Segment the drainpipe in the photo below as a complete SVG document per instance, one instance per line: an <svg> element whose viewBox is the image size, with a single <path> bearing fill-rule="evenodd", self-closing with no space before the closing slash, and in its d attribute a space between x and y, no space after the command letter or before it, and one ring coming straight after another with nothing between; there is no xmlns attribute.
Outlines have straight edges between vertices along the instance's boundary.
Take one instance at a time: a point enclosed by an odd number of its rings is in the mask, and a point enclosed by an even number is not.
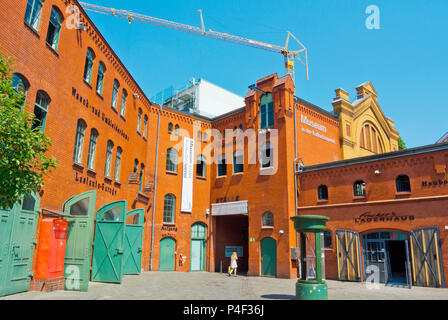
<svg viewBox="0 0 448 320"><path fill-rule="evenodd" d="M294 137L295 157L293 166L294 176L294 185L295 207L295 216L299 215L298 214L298 199L297 192L298 188L297 183L296 164L298 159L298 155L297 136L297 129L296 104L296 100L294 96L293 95L294 121ZM298 273L302 274L302 269L298 259L297 261L298 269ZM299 236L297 231L296 233L296 249L298 248L299 240Z"/></svg>
<svg viewBox="0 0 448 320"><path fill-rule="evenodd" d="M158 166L159 146L160 126L160 122L162 109L162 105L160 105L159 108L157 132L156 153L155 167L154 182L153 202L152 211L152 217L151 238L150 263L150 271L154 270L152 264L153 258L154 236L154 226L155 216L156 202L157 180Z"/></svg>
<svg viewBox="0 0 448 320"><path fill-rule="evenodd" d="M295 194L294 192L295 198L295 214L297 217L298 213L298 198L297 193L298 189L297 182L296 165L298 158L297 134L296 109L296 100L294 96L294 99L294 127L294 138L295 156L293 168L294 170L294 180ZM298 246L298 233L296 233L296 249Z"/></svg>

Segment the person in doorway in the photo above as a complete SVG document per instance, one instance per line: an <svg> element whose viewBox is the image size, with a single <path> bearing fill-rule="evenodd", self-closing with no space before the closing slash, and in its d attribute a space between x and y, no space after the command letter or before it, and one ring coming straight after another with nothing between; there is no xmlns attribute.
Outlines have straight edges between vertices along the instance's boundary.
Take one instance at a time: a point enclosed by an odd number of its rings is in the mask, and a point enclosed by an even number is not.
<svg viewBox="0 0 448 320"><path fill-rule="evenodd" d="M235 252L233 252L231 258L230 257L231 262L230 265L231 269L229 273L229 276L231 276L233 272L235 277L237 276L237 259L238 261L237 253Z"/></svg>

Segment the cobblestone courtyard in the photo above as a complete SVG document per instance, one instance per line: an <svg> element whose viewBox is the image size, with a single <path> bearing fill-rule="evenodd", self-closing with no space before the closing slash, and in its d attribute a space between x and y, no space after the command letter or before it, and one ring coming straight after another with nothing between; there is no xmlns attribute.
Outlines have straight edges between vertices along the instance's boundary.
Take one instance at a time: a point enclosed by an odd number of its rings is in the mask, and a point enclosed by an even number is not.
<svg viewBox="0 0 448 320"><path fill-rule="evenodd" d="M35 300L57 299L78 300L135 299L184 300L257 300L294 299L296 280L261 277L248 277L244 276L232 277L219 273L197 272L188 273L176 272L145 272L140 275L134 276L124 276L122 284L89 283L89 292L56 291L48 293L40 292L27 292L0 298L16 300L28 299ZM333 281L327 281L330 300L350 300L354 299L361 300L423 300L427 299L448 300L448 289L414 287L411 289L387 287L381 284L378 289L368 289L365 283L356 283Z"/></svg>

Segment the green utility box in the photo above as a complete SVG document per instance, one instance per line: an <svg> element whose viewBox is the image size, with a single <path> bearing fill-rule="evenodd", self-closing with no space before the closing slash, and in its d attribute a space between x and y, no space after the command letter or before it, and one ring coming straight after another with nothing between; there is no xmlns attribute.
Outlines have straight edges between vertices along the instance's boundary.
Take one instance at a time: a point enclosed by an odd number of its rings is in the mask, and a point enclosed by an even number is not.
<svg viewBox="0 0 448 320"><path fill-rule="evenodd" d="M328 291L326 283L322 279L322 259L321 261L322 248L321 233L326 230L326 223L329 219L329 217L312 215L305 216L296 216L291 218L294 223L295 230L300 233L300 261L302 273L301 278L297 281L296 288L296 300L328 300ZM314 250L316 258L316 276L315 280L307 280L307 272L306 249L307 237L314 234L314 242L315 246Z"/></svg>

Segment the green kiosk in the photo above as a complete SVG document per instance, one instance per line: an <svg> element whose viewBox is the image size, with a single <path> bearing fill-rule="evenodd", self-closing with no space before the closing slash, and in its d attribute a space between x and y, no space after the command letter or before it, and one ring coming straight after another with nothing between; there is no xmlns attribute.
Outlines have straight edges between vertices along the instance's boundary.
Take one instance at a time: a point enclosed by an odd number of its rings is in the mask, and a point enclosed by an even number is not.
<svg viewBox="0 0 448 320"><path fill-rule="evenodd" d="M320 234L326 230L326 223L329 219L329 217L312 215L308 215L304 216L296 216L291 218L294 223L295 230L300 233L300 261L302 273L300 278L296 284L296 300L327 300L328 298L327 284L322 279L322 265L321 252L322 243ZM307 237L312 234L314 234L315 251L316 261L316 277L312 280L307 280L307 265L306 254L307 256L306 247Z"/></svg>

